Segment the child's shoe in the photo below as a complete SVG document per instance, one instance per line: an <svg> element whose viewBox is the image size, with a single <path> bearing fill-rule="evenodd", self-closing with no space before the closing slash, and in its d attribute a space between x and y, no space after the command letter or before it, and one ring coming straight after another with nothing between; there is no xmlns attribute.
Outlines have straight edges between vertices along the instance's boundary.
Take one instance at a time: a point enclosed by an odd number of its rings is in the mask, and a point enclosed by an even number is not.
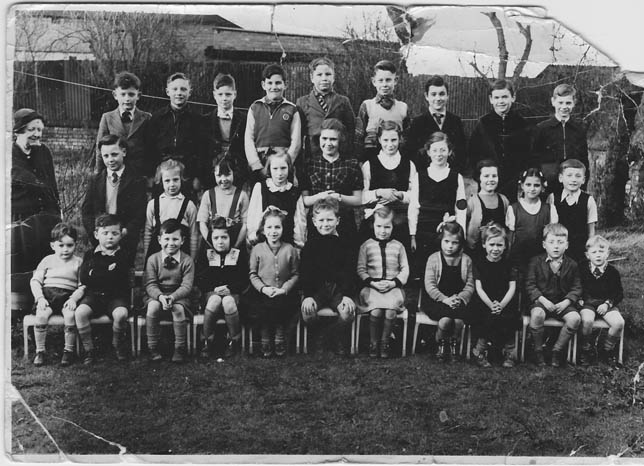
<svg viewBox="0 0 644 466"><path fill-rule="evenodd" d="M282 357L286 356L287 351L286 344L284 341L278 341L280 342L275 342L275 355L278 357Z"/></svg>
<svg viewBox="0 0 644 466"><path fill-rule="evenodd" d="M504 356L504 360L502 364L502 367L507 368L513 368L515 365L515 361L512 352L505 352Z"/></svg>
<svg viewBox="0 0 644 466"><path fill-rule="evenodd" d="M171 361L174 363L180 364L185 362L186 360L186 348L184 347L178 347L180 348L175 348Z"/></svg>
<svg viewBox="0 0 644 466"><path fill-rule="evenodd" d="M543 351L535 351L534 354L534 360L535 364L539 367L544 367L547 365L546 364L544 356Z"/></svg>
<svg viewBox="0 0 644 466"><path fill-rule="evenodd" d="M389 359L391 356L390 344L388 340L387 342L381 342L380 355L381 358L385 359Z"/></svg>
<svg viewBox="0 0 644 466"><path fill-rule="evenodd" d="M209 359L211 355L211 351L210 346L207 342L205 342L203 348L201 349L200 356L203 359Z"/></svg>
<svg viewBox="0 0 644 466"><path fill-rule="evenodd" d="M455 338L451 338L450 341L449 349L450 353L450 362L456 362L459 360L458 356L457 343L457 339Z"/></svg>
<svg viewBox="0 0 644 466"><path fill-rule="evenodd" d="M162 360L162 356L156 349L152 350L152 348L149 352L149 361L153 362L157 362Z"/></svg>
<svg viewBox="0 0 644 466"><path fill-rule="evenodd" d="M37 352L33 361L34 366L39 367L44 365L45 363L45 353L44 351L40 351L38 352Z"/></svg>
<svg viewBox="0 0 644 466"><path fill-rule="evenodd" d="M379 354L379 351L378 342L370 342L369 349L369 357L372 358L377 358Z"/></svg>
<svg viewBox="0 0 644 466"><path fill-rule="evenodd" d="M557 350L552 350L552 355L551 366L555 368L558 368L562 366L562 356L561 351Z"/></svg>
<svg viewBox="0 0 644 466"><path fill-rule="evenodd" d="M491 365L487 358L487 351L481 351L476 353L476 361L479 367L484 368L489 368L492 366Z"/></svg>
<svg viewBox="0 0 644 466"><path fill-rule="evenodd" d="M96 357L94 348L93 350L86 351L82 362L83 362L84 365L92 365L95 361L95 357Z"/></svg>
<svg viewBox="0 0 644 466"><path fill-rule="evenodd" d="M240 353L241 344L241 340L238 338L236 339L229 339L227 343L227 346L225 351L224 358L231 358L235 356Z"/></svg>
<svg viewBox="0 0 644 466"><path fill-rule="evenodd" d="M62 367L66 367L72 364L74 355L74 353L70 351L65 350L63 353L60 364Z"/></svg>
<svg viewBox="0 0 644 466"><path fill-rule="evenodd" d="M445 362L446 360L447 354L447 343L444 339L440 339L438 342L438 346L436 356L439 362Z"/></svg>
<svg viewBox="0 0 644 466"><path fill-rule="evenodd" d="M261 346L261 348L262 354L264 358L269 358L272 356L272 352L270 343L265 343L263 342Z"/></svg>

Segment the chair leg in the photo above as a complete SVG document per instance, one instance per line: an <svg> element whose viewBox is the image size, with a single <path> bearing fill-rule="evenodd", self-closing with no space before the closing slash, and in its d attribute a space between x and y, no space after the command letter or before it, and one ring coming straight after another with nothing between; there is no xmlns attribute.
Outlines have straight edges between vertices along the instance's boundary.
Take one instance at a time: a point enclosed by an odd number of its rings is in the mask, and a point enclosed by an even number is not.
<svg viewBox="0 0 644 466"><path fill-rule="evenodd" d="M246 329L244 325L242 325L241 328L241 340L242 354L246 349Z"/></svg>
<svg viewBox="0 0 644 466"><path fill-rule="evenodd" d="M527 324L523 323L522 326L522 334L521 355L521 362L525 362L525 351L526 347L527 329Z"/></svg>
<svg viewBox="0 0 644 466"><path fill-rule="evenodd" d="M405 357L407 352L407 341L408 323L408 319L406 318L404 319L403 320L403 332L402 353L402 357Z"/></svg>
<svg viewBox="0 0 644 466"><path fill-rule="evenodd" d="M132 352L134 357L138 356L137 355L136 343L135 338L136 338L135 334L135 330L136 326L135 323L135 319L134 317L130 324L130 336Z"/></svg>
<svg viewBox="0 0 644 466"><path fill-rule="evenodd" d="M419 324L416 320L413 336L413 340L412 345L411 354L414 355L416 351L417 336L418 334Z"/></svg>
<svg viewBox="0 0 644 466"><path fill-rule="evenodd" d="M467 346L467 350L466 359L469 360L471 356L472 336L472 329L469 325L468 327L468 331Z"/></svg>
<svg viewBox="0 0 644 466"><path fill-rule="evenodd" d="M619 348L618 359L619 364L622 365L623 363L623 359L624 339L624 328L622 328L620 338Z"/></svg>
<svg viewBox="0 0 644 466"><path fill-rule="evenodd" d="M28 333L29 327L23 320L23 335L24 353L23 357L25 361L27 361L29 357L28 352Z"/></svg>
<svg viewBox="0 0 644 466"><path fill-rule="evenodd" d="M520 334L519 330L516 330L515 333L515 345L514 354L513 356L516 362L517 361L519 360L519 342Z"/></svg>
<svg viewBox="0 0 644 466"><path fill-rule="evenodd" d="M353 324L352 342L351 346L351 350L352 354L357 355L359 351L359 343L360 325L362 317L362 314L357 314Z"/></svg>
<svg viewBox="0 0 644 466"><path fill-rule="evenodd" d="M304 354L308 354L308 328L306 324L303 324L303 350Z"/></svg>

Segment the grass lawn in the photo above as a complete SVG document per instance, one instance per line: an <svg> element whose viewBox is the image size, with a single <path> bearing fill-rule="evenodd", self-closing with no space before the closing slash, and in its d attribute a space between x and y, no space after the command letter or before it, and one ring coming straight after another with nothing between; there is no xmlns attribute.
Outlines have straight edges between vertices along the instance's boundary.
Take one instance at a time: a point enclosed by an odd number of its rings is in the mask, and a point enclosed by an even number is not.
<svg viewBox="0 0 644 466"><path fill-rule="evenodd" d="M627 322L625 366L617 370L603 366L536 369L531 363L520 364L514 369L480 369L470 363L438 364L428 350L414 356L389 360L371 360L364 354L352 359L341 359L331 354L290 356L283 360L242 357L220 363L194 360L180 367L166 363L151 365L143 358L121 365L106 355L90 368L76 364L66 370L52 364L39 369L22 359L21 338L17 333L12 340L12 383L64 452L68 454L118 454L120 444L131 454L165 454L421 455L600 456L644 457L644 381L633 380L644 357L644 288L644 234L610 231L605 233L614 245L613 256L625 258L615 263L622 273L626 297L622 308ZM53 453L56 448L20 402L11 403L12 454Z"/></svg>

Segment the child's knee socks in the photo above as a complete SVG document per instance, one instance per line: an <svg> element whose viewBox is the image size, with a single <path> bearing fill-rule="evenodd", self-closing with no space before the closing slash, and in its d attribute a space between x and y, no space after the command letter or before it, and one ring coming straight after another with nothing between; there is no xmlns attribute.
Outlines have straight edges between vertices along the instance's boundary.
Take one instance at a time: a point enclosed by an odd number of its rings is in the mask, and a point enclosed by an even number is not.
<svg viewBox="0 0 644 466"><path fill-rule="evenodd" d="M280 344L285 342L285 337L284 326L282 325L276 325L275 328L275 341L276 345Z"/></svg>
<svg viewBox="0 0 644 466"><path fill-rule="evenodd" d="M66 324L64 331L64 351L71 352L75 352L76 338L76 326L67 326Z"/></svg>
<svg viewBox="0 0 644 466"><path fill-rule="evenodd" d="M572 329L567 326L569 325L564 325L559 334L558 338L553 346L553 351L561 351L568 343L571 337L576 333L576 329Z"/></svg>
<svg viewBox="0 0 644 466"><path fill-rule="evenodd" d="M620 336L618 335L612 335L608 334L604 342L604 349L607 353L608 352L612 351L620 340Z"/></svg>
<svg viewBox="0 0 644 466"><path fill-rule="evenodd" d="M36 352L44 352L46 347L47 325L34 325L34 335L36 347Z"/></svg>
<svg viewBox="0 0 644 466"><path fill-rule="evenodd" d="M388 316L384 319L383 328L383 329L381 337L381 341L384 343L388 343L390 339L390 337L392 330L394 324L395 318L389 318L389 316Z"/></svg>
<svg viewBox="0 0 644 466"><path fill-rule="evenodd" d="M377 342L380 336L379 328L380 326L380 318L371 314L370 315L369 320L370 324L369 329L370 327L370 342L375 343Z"/></svg>
<svg viewBox="0 0 644 466"><path fill-rule="evenodd" d="M185 319L178 321L173 321L173 326L175 342L175 348L185 348L187 339L187 327Z"/></svg>
<svg viewBox="0 0 644 466"><path fill-rule="evenodd" d="M537 328L530 326L530 330L532 337L534 348L535 351L539 352L543 351L544 337L544 328L545 327L541 326Z"/></svg>
<svg viewBox="0 0 644 466"><path fill-rule="evenodd" d="M78 334L84 349L87 353L88 352L94 349L91 329L91 325L84 327L77 327Z"/></svg>
<svg viewBox="0 0 644 466"><path fill-rule="evenodd" d="M237 339L241 337L240 333L241 331L239 315L238 311L236 309L232 312L225 312L224 316L230 337L232 339Z"/></svg>
<svg viewBox="0 0 644 466"><path fill-rule="evenodd" d="M122 344L125 337L125 331L126 325L118 325L115 321L112 330L112 346L115 348Z"/></svg>
<svg viewBox="0 0 644 466"><path fill-rule="evenodd" d="M146 318L146 324L147 342L149 350L156 350L157 348L160 335L160 323L158 317L152 317L148 315ZM79 332L80 334L80 327Z"/></svg>

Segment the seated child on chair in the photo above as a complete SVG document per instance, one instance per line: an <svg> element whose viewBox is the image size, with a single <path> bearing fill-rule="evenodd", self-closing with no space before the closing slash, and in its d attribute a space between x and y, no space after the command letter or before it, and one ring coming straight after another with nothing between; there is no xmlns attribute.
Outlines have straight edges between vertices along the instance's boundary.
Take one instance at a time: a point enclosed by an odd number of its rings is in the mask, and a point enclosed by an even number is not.
<svg viewBox="0 0 644 466"><path fill-rule="evenodd" d="M596 318L602 318L609 326L608 333L603 346L599 352L600 360L615 366L616 361L613 351L618 342L625 323L617 306L623 300L623 290L619 271L608 263L610 248L609 242L601 236L597 235L591 237L586 243L586 254L588 261L580 264L580 271L583 303L580 310L582 330L581 365L587 365L590 361L590 356L593 352L593 342L591 338L593 323Z"/></svg>
<svg viewBox="0 0 644 466"><path fill-rule="evenodd" d="M314 226L319 234L310 236L302 250L300 275L304 299L301 306L302 318L307 326L315 323L318 319L317 311L325 307L329 307L338 314L336 332L337 342L337 351L339 355L346 355L346 337L350 326L355 316L355 304L351 297L353 289L353 271L355 267L349 245L349 240L339 237L337 231L339 220L339 202L330 196L316 201L312 208L312 219Z"/></svg>
<svg viewBox="0 0 644 466"><path fill-rule="evenodd" d="M404 245L399 241L392 239L394 212L389 206L380 205L374 209L373 218L373 228L374 238L370 238L361 245L358 256L357 273L364 287L361 291L359 297L361 306L370 316L370 342L369 353L370 357L390 358L390 336L397 313L404 311L405 294L403 288L409 277L409 265ZM382 331L378 332L382 320Z"/></svg>
<svg viewBox="0 0 644 466"><path fill-rule="evenodd" d="M130 285L129 281L130 255L120 244L123 237L122 226L118 216L110 214L103 214L96 218L94 234L99 246L88 250L85 254L80 270L80 282L86 287L84 296L78 304L75 313L76 325L80 339L85 351L83 363L87 365L94 363L95 355L90 320L105 315L113 320L113 338L112 343L116 350L117 359L123 361L127 359L129 350L125 332L127 325L128 309L130 301Z"/></svg>
<svg viewBox="0 0 644 466"><path fill-rule="evenodd" d="M248 263L245 248L239 249L231 247L231 227L225 217L220 216L213 219L210 226L211 236L211 243L206 253L208 261L200 266L197 275L197 286L204 296L204 335L205 343L201 353L202 358L207 358L211 356L214 343L214 331L217 320L224 318L228 331L228 337L225 355L226 359L232 357L239 353L241 348L241 328L238 307L241 293L248 285Z"/></svg>
<svg viewBox="0 0 644 466"><path fill-rule="evenodd" d="M530 329L533 341L535 354L535 361L538 366L545 366L543 353L544 333L544 322L547 317L552 317L564 323L552 351L552 367L560 367L563 363L561 354L572 336L576 333L580 323L580 316L576 305L581 296L582 290L579 272L576 262L564 254L568 245L568 231L562 224L549 224L543 228L543 247L546 253L535 256L531 259L528 266L525 288L530 308Z"/></svg>
<svg viewBox="0 0 644 466"><path fill-rule="evenodd" d="M482 228L481 239L485 255L475 257L473 270L476 292L472 305L472 331L477 335L477 342L473 352L479 366L487 368L491 366L487 358L487 349L490 342L502 346L504 358L503 367L508 368L514 367L515 342L514 337L516 331L519 327L520 317L518 311L516 299L516 291L517 271L507 256L507 232L499 223L492 223Z"/></svg>
<svg viewBox="0 0 644 466"><path fill-rule="evenodd" d="M457 351L458 337L469 315L469 304L474 292L474 284L471 258L462 252L465 242L463 227L455 222L446 222L438 227L438 236L440 243L440 250L429 256L425 269L424 282L425 290L430 299L425 301L423 310L433 320L438 321L438 327L436 333L436 340L438 344L437 357L441 362L447 361L449 352L449 360L454 363L457 359Z"/></svg>
<svg viewBox="0 0 644 466"><path fill-rule="evenodd" d="M299 259L297 251L292 244L282 241L286 216L286 212L272 205L264 211L258 230L260 242L253 247L250 258L249 273L251 285L249 296L258 321L261 326L262 352L264 357L270 357L274 353L279 357L285 356L287 350L285 338L285 329L292 320L299 303L299 296L296 291L296 287L299 277Z"/></svg>
<svg viewBox="0 0 644 466"><path fill-rule="evenodd" d="M184 362L187 354L186 348L187 330L186 320L190 310L190 296L194 279L194 263L190 256L180 249L185 240L181 224L175 219L168 219L161 224L158 239L161 251L155 253L147 259L144 277L144 285L147 296L145 302L147 310L146 317L146 329L151 362L163 359L157 349L160 333L160 322L161 318L172 319L173 323L175 346L172 362L180 363Z"/></svg>
<svg viewBox="0 0 644 466"><path fill-rule="evenodd" d="M65 328L64 339L64 349L61 361L61 366L67 366L71 364L75 350L76 338L75 310L78 302L83 296L85 287L80 284L80 270L82 259L74 254L78 236L77 230L74 226L64 223L59 223L51 230L51 241L50 245L54 253L45 257L38 265L30 282L32 293L34 297L36 316L36 324L34 328L34 332L36 347L35 366L42 366L45 362L45 347L48 321L52 314L63 315Z"/></svg>

